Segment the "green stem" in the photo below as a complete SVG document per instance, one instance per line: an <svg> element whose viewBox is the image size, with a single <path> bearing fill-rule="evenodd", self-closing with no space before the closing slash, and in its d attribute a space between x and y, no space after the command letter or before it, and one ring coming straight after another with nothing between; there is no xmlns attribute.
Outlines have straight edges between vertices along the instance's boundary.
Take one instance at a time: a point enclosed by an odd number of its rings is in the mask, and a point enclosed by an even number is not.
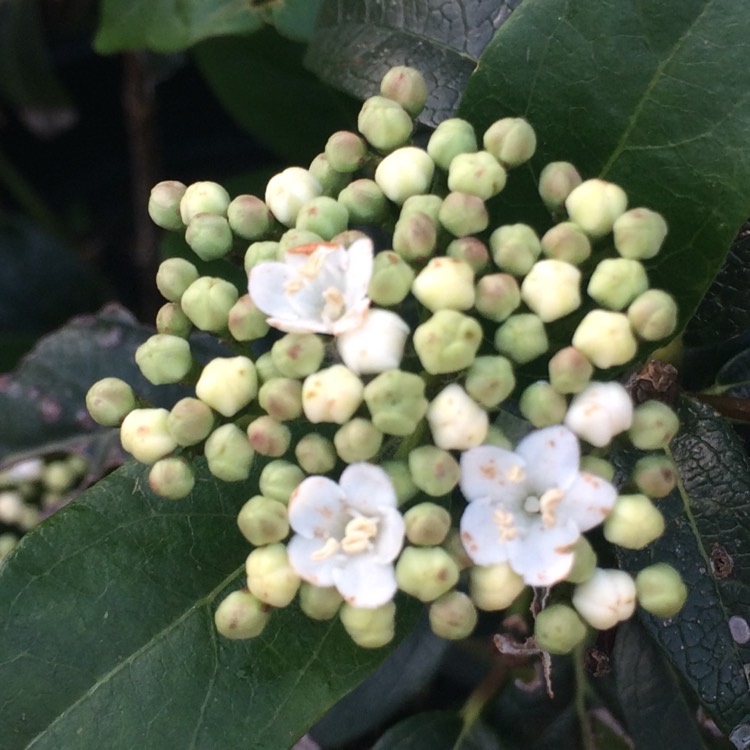
<svg viewBox="0 0 750 750"><path fill-rule="evenodd" d="M576 710L581 730L583 750L595 750L595 744L586 708L586 696L588 685L584 667L584 644L579 644L575 650L573 656L575 671L576 692L575 697L575 702Z"/></svg>

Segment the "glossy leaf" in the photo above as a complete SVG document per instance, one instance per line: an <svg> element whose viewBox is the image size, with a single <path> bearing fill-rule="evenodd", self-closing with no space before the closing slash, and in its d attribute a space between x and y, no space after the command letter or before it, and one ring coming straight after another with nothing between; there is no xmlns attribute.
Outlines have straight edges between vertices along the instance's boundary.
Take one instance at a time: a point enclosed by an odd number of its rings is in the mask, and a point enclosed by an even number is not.
<svg viewBox="0 0 750 750"><path fill-rule="evenodd" d="M236 512L255 491L253 482L227 484L214 480L201 465L193 495L176 503L153 496L146 487L146 467L130 462L26 536L0 569L0 706L0 736L7 750L25 747L87 749L136 747L191 748L243 747L252 750L287 750L305 730L382 660L391 649L365 650L355 647L337 620L321 623L308 620L294 606L275 613L267 630L258 639L230 642L214 633L212 612L226 594L242 585L243 561L250 548L235 526ZM404 608L403 628L414 624L414 609Z"/></svg>

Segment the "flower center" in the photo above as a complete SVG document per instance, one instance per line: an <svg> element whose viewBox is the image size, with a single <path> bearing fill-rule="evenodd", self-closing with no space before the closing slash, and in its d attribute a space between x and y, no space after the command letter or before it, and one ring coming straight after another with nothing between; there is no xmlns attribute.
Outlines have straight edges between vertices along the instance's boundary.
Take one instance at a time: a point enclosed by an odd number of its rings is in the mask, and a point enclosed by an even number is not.
<svg viewBox="0 0 750 750"><path fill-rule="evenodd" d="M493 521L498 528L501 541L510 541L516 538L518 532L515 525L515 521L512 513L503 509L496 509L493 515Z"/></svg>
<svg viewBox="0 0 750 750"><path fill-rule="evenodd" d="M329 537L321 548L311 554L312 560L322 560L327 559L341 551L347 554L354 555L372 549L372 540L377 536L379 519L375 517L357 516L350 519L344 528L344 536L340 541L333 537Z"/></svg>
<svg viewBox="0 0 750 750"><path fill-rule="evenodd" d="M540 513L544 528L552 528L556 523L556 510L564 496L564 492L559 488L551 488L543 493L540 498L534 495L527 496L523 504L523 510L532 515Z"/></svg>
<svg viewBox="0 0 750 750"><path fill-rule="evenodd" d="M339 319L343 315L345 307L344 297L340 289L334 287L330 287L323 292L325 302L322 310L321 317L324 322L333 322Z"/></svg>

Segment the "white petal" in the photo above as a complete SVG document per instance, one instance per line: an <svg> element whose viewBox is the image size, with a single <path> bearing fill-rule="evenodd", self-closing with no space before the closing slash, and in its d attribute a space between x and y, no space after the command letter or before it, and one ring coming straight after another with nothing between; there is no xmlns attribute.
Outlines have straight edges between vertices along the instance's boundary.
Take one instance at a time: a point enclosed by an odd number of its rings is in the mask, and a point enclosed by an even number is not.
<svg viewBox="0 0 750 750"><path fill-rule="evenodd" d="M348 262L345 283L345 300L347 309L356 307L366 296L373 270L373 246L370 238L361 238L353 243L347 250Z"/></svg>
<svg viewBox="0 0 750 750"><path fill-rule="evenodd" d="M340 485L344 501L347 507L367 516L378 516L380 508L386 507L397 508L397 497L392 483L387 473L376 465L363 462L359 462L348 466L342 473L340 479Z"/></svg>
<svg viewBox="0 0 750 750"><path fill-rule="evenodd" d="M527 495L526 462L516 453L494 446L478 446L462 453L460 460L461 472L460 487L466 501L474 501L479 498L501 499L506 507L516 505Z"/></svg>
<svg viewBox="0 0 750 750"><path fill-rule="evenodd" d="M332 480L322 476L312 476L304 479L292 493L288 506L289 523L294 531L308 538L326 539L330 536L340 539L343 535L343 531L348 518L344 506L344 495L338 484Z"/></svg>
<svg viewBox="0 0 750 750"><path fill-rule="evenodd" d="M617 491L614 486L602 478L586 472L580 472L574 482L565 492L565 497L558 507L557 511L560 521L569 520L576 524L580 531L585 531L602 523L611 510L617 498Z"/></svg>
<svg viewBox="0 0 750 750"><path fill-rule="evenodd" d="M316 538L308 539L298 534L293 536L287 545L287 552L291 566L301 578L317 586L325 587L334 585L334 572L341 563L337 554L320 559L315 555L325 546L325 540Z"/></svg>
<svg viewBox="0 0 750 750"><path fill-rule="evenodd" d="M508 559L513 570L523 577L526 583L533 586L549 586L561 580L570 572L574 557L571 548L580 535L573 523L546 528L541 523L531 526L525 538L508 542Z"/></svg>
<svg viewBox="0 0 750 750"><path fill-rule="evenodd" d="M268 315L275 315L287 316L291 310L284 290L286 283L293 277L293 272L286 264L278 262L265 262L259 264L251 269L248 285L248 291L253 301L258 308Z"/></svg>
<svg viewBox="0 0 750 750"><path fill-rule="evenodd" d="M374 309L367 312L367 306L363 310L357 309L347 312L345 316L334 324L333 331L337 336L337 348L345 365L354 372L361 374L374 374L399 367L410 328L397 314L386 310ZM360 320L351 330L341 331L341 323L354 321L358 315Z"/></svg>
<svg viewBox="0 0 750 750"><path fill-rule="evenodd" d="M580 458L580 449L577 437L568 429L562 426L554 426L534 431L527 436L516 446L516 453L524 459L528 466L528 481L530 488L540 495L546 490L552 488L567 488L575 479L578 473Z"/></svg>
<svg viewBox="0 0 750 750"><path fill-rule="evenodd" d="M402 514L396 509L388 507L383 507L378 510L379 518L379 524L378 533L372 553L376 561L383 564L392 562L398 555L401 550L405 533L405 524Z"/></svg>
<svg viewBox="0 0 750 750"><path fill-rule="evenodd" d="M461 536L462 543L468 555L476 564L485 566L503 562L508 559L508 550L505 541L501 540L500 530L495 521L495 514L498 508L489 499L481 498L469 503L463 513L460 524Z"/></svg>
<svg viewBox="0 0 750 750"><path fill-rule="evenodd" d="M397 585L393 565L381 565L374 562L370 556L363 554L350 559L345 566L336 569L334 573L334 583L346 602L355 607L372 608L380 606L392 600L397 590Z"/></svg>

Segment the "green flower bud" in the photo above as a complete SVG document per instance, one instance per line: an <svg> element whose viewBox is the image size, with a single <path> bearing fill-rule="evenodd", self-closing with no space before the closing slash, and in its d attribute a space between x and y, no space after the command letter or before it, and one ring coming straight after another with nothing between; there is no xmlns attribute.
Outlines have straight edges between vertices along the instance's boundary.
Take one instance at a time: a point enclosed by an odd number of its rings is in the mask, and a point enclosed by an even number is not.
<svg viewBox="0 0 750 750"><path fill-rule="evenodd" d="M290 378L274 377L263 384L260 388L258 395L258 403L274 420L285 421L297 419L302 413L302 383Z"/></svg>
<svg viewBox="0 0 750 750"><path fill-rule="evenodd" d="M323 341L318 335L310 333L289 333L274 343L271 349L271 353L274 365L283 376L289 378L301 378L316 372L322 363L325 353Z"/></svg>
<svg viewBox="0 0 750 750"><path fill-rule="evenodd" d="M621 256L625 258L644 260L653 258L657 255L667 234L667 224L663 217L658 213L642 207L627 211L617 218L613 226L614 244Z"/></svg>
<svg viewBox="0 0 750 750"><path fill-rule="evenodd" d="M547 351L549 344L543 322L538 316L533 314L522 313L513 315L506 320L497 330L495 336L495 345L499 352L506 355L515 362L519 364L524 364L533 360Z"/></svg>
<svg viewBox="0 0 750 750"><path fill-rule="evenodd" d="M427 85L423 76L417 69L405 66L396 66L389 69L381 81L380 91L383 96L397 102L408 112L411 117L415 117L422 112L428 97Z"/></svg>
<svg viewBox="0 0 750 750"><path fill-rule="evenodd" d="M253 420L247 427L247 434L250 444L257 453L264 456L279 457L286 453L291 443L291 432L287 426L267 415L263 415Z"/></svg>
<svg viewBox="0 0 750 750"><path fill-rule="evenodd" d="M515 278L509 274L488 274L480 279L476 288L475 306L478 312L485 317L496 322L501 322L505 320L521 305L521 295L519 285Z"/></svg>
<svg viewBox="0 0 750 750"><path fill-rule="evenodd" d="M550 360L548 366L549 380L555 390L561 394L574 394L582 392L590 381L594 371L593 367L587 358L573 346L568 346L558 351Z"/></svg>
<svg viewBox="0 0 750 750"><path fill-rule="evenodd" d="M245 272L248 276L253 267L263 262L270 261L276 261L280 256L280 243L275 241L257 241L249 245L244 257L244 268Z"/></svg>
<svg viewBox="0 0 750 750"><path fill-rule="evenodd" d="M540 428L562 423L567 409L567 403L565 397L557 392L548 382L538 381L528 386L523 392L519 401L519 408L523 416L536 428Z"/></svg>
<svg viewBox="0 0 750 750"><path fill-rule="evenodd" d="M440 196L432 194L419 194L410 196L404 201L399 214L399 218L403 219L414 213L421 212L427 214L436 225L438 221L439 211L443 200Z"/></svg>
<svg viewBox="0 0 750 750"><path fill-rule="evenodd" d="M279 245L279 253L282 258L287 251L300 246L311 244L315 244L324 242L323 237L313 231L297 228L291 228L284 233L280 238Z"/></svg>
<svg viewBox="0 0 750 750"><path fill-rule="evenodd" d="M42 484L45 490L56 493L63 493L72 488L78 478L77 472L64 460L54 460L48 462L44 467L41 478Z"/></svg>
<svg viewBox="0 0 750 750"><path fill-rule="evenodd" d="M180 258L170 258L163 261L158 268L156 276L156 285L160 293L168 300L174 302L180 302L182 296L191 284L199 278L199 273L195 266L187 260Z"/></svg>
<svg viewBox="0 0 750 750"><path fill-rule="evenodd" d="M322 189L322 196L334 198L341 192L351 180L351 175L337 170L333 166L325 153L321 153L316 156L309 165L309 171L314 178L318 181Z"/></svg>
<svg viewBox="0 0 750 750"><path fill-rule="evenodd" d="M396 578L399 589L423 602L429 602L433 601L454 587L458 581L460 572L457 563L442 547L421 547L407 546L401 553L395 568Z"/></svg>
<svg viewBox="0 0 750 750"><path fill-rule="evenodd" d="M345 629L354 642L362 648L379 648L388 644L393 638L395 634L395 614L396 608L394 602L389 602L376 608L360 608L344 603L339 612L340 619Z"/></svg>
<svg viewBox="0 0 750 750"><path fill-rule="evenodd" d="M385 217L387 209L387 200L382 190L374 180L362 178L351 182L339 192L337 201L347 209L350 223L355 224L364 224L377 223Z"/></svg>
<svg viewBox="0 0 750 750"><path fill-rule="evenodd" d="M514 446L513 442L510 440L500 428L494 425L490 425L487 435L482 445L494 445L512 451Z"/></svg>
<svg viewBox="0 0 750 750"><path fill-rule="evenodd" d="M381 306L390 306L398 304L404 300L408 294L415 276L415 272L396 252L388 250L376 254L374 260L373 273L371 277L368 289L368 295L372 302Z"/></svg>
<svg viewBox="0 0 750 750"><path fill-rule="evenodd" d="M634 409L632 425L628 433L629 438L635 447L644 450L658 450L666 448L679 430L679 417L668 405L656 400L649 400L639 405Z"/></svg>
<svg viewBox="0 0 750 750"><path fill-rule="evenodd" d="M614 479L615 471L614 467L612 463L602 458L589 455L583 455L580 460L580 471L587 472L604 479L609 483L613 483Z"/></svg>
<svg viewBox="0 0 750 750"><path fill-rule="evenodd" d="M258 547L279 542L286 538L290 530L286 505L278 501L260 495L256 495L246 502L240 510L237 519L237 524L241 533L253 546Z"/></svg>
<svg viewBox="0 0 750 750"><path fill-rule="evenodd" d="M634 581L628 573L618 570L597 568L587 581L576 586L572 599L573 606L588 624L599 630L605 630L614 627L617 623L628 619L634 612L636 600L636 590Z"/></svg>
<svg viewBox="0 0 750 750"><path fill-rule="evenodd" d="M215 418L212 409L202 401L196 398L187 397L178 401L172 408L167 419L167 429L178 445L183 446L190 446L202 442L211 432L215 423Z"/></svg>
<svg viewBox="0 0 750 750"><path fill-rule="evenodd" d="M576 267L563 261L549 259L537 261L523 280L521 288L522 299L530 309L538 315L543 322L550 322L561 318L577 309L581 305L580 288L581 273Z"/></svg>
<svg viewBox="0 0 750 750"><path fill-rule="evenodd" d="M234 285L220 278L208 277L200 277L187 288L180 301L183 311L196 327L204 331L219 332L226 330L229 312L239 297L238 291Z"/></svg>
<svg viewBox="0 0 750 750"><path fill-rule="evenodd" d="M275 365L273 361L272 353L268 351L258 357L255 362L257 373L262 383L268 382L273 379L282 377L281 373Z"/></svg>
<svg viewBox="0 0 750 750"><path fill-rule="evenodd" d="M604 535L607 541L627 549L641 549L662 535L665 527L664 517L647 496L642 494L619 495L613 508L604 523Z"/></svg>
<svg viewBox="0 0 750 750"><path fill-rule="evenodd" d="M285 545L277 543L254 549L248 556L245 566L247 577L247 586L251 593L263 602L271 606L279 608L287 606L294 598L301 583L301 579L290 565Z"/></svg>
<svg viewBox="0 0 750 750"><path fill-rule="evenodd" d="M536 135L531 125L524 118L502 118L494 123L483 134L483 146L489 152L506 168L513 168L529 160L533 155L536 149Z"/></svg>
<svg viewBox="0 0 750 750"><path fill-rule="evenodd" d="M505 170L494 156L487 151L477 151L477 152L458 154L450 163L448 178L448 186L450 190L474 195L483 200L488 200L501 192L506 183L506 174Z"/></svg>
<svg viewBox="0 0 750 750"><path fill-rule="evenodd" d="M290 227L294 225L299 211L304 205L314 198L322 194L322 187L318 181L309 171L299 167L289 167L271 178L267 185L265 193L265 201L275 218L283 225Z"/></svg>
<svg viewBox="0 0 750 750"><path fill-rule="evenodd" d="M227 218L232 231L241 238L247 240L258 240L269 232L273 225L273 215L264 201L253 195L242 194L234 198L230 203L227 209Z"/></svg>
<svg viewBox="0 0 750 750"><path fill-rule="evenodd" d="M7 557L17 544L19 540L15 533L7 532L0 535L0 561Z"/></svg>
<svg viewBox="0 0 750 750"><path fill-rule="evenodd" d="M563 206L568 196L574 188L581 184L582 178L574 166L568 162L561 162L548 163L540 173L538 191L546 207L553 212L559 211Z"/></svg>
<svg viewBox="0 0 750 750"><path fill-rule="evenodd" d="M449 452L431 445L425 445L414 449L409 453L408 462L409 470L414 484L425 493L433 497L439 497L447 494L455 488L460 478L460 468L457 462Z"/></svg>
<svg viewBox="0 0 750 750"><path fill-rule="evenodd" d="M319 196L303 206L298 214L296 222L296 228L314 232L327 241L347 228L349 219L348 212L344 205L333 198L325 196Z"/></svg>
<svg viewBox="0 0 750 750"><path fill-rule="evenodd" d="M572 551L574 555L573 565L564 580L576 584L583 583L593 575L597 562L597 556L591 545L584 536L580 536L573 546Z"/></svg>
<svg viewBox="0 0 750 750"><path fill-rule="evenodd" d="M490 236L489 244L494 261L500 269L516 276L523 276L529 272L541 254L541 243L533 229L527 224L518 224L501 226L495 229Z"/></svg>
<svg viewBox="0 0 750 750"><path fill-rule="evenodd" d="M468 121L458 118L450 118L439 123L430 138L427 147L427 152L436 164L443 170L448 170L454 157L462 153L468 153L477 151L477 138L473 127Z"/></svg>
<svg viewBox="0 0 750 750"><path fill-rule="evenodd" d="M599 179L591 179L583 182L572 190L564 202L569 216L578 225L591 237L600 237L612 231L615 220L625 212L627 205L627 197L624 191L616 184Z"/></svg>
<svg viewBox="0 0 750 750"><path fill-rule="evenodd" d="M309 376L304 380L302 388L302 398L303 410L307 419L312 423L329 422L343 424L351 418L362 402L364 386L361 380L350 370L342 365L335 365Z"/></svg>
<svg viewBox="0 0 750 750"><path fill-rule="evenodd" d="M442 309L465 310L473 307L475 298L474 281L474 272L470 265L464 261L445 257L438 257L430 260L426 267L422 269L415 279L412 288L413 294L422 304L433 312Z"/></svg>
<svg viewBox="0 0 750 750"><path fill-rule="evenodd" d="M321 587L302 581L299 591L299 602L301 611L311 619L319 621L329 620L336 616L343 602L343 598L335 587Z"/></svg>
<svg viewBox="0 0 750 750"><path fill-rule="evenodd" d="M656 341L669 336L676 330L678 319L678 310L674 299L667 293L659 289L649 289L638 296L629 307L627 311L628 320L638 336L646 341Z"/></svg>
<svg viewBox="0 0 750 750"><path fill-rule="evenodd" d="M439 212L439 220L443 227L456 237L462 237L479 233L485 230L489 224L489 216L484 202L480 197L464 192L455 191L449 193L444 199Z"/></svg>
<svg viewBox="0 0 750 750"><path fill-rule="evenodd" d="M586 314L574 333L571 344L577 349L597 367L603 369L624 364L632 359L637 351L637 344L626 316L622 313L606 311L596 309Z"/></svg>
<svg viewBox="0 0 750 750"><path fill-rule="evenodd" d="M374 458L378 453L382 445L383 433L368 420L361 418L355 418L339 427L334 436L334 444L339 457L347 463L354 463L360 461L367 461Z"/></svg>
<svg viewBox="0 0 750 750"><path fill-rule="evenodd" d="M490 409L495 408L511 394L515 387L515 379L512 365L509 360L501 356L482 356L476 358L470 367L466 377L465 387L469 396L484 407Z"/></svg>
<svg viewBox="0 0 750 750"><path fill-rule="evenodd" d="M183 183L176 181L161 181L151 189L148 204L148 213L153 222L161 228L174 231L181 230L184 226L180 212L180 203L186 191L186 187Z"/></svg>
<svg viewBox="0 0 750 750"><path fill-rule="evenodd" d="M521 576L514 572L506 562L488 566L475 566L469 569L469 588L471 598L478 608L487 611L497 611L507 608L525 588L525 584Z"/></svg>
<svg viewBox="0 0 750 750"><path fill-rule="evenodd" d="M242 356L228 358L215 358L205 365L196 384L195 391L198 398L226 417L233 416L253 400L257 394L258 388L258 379L253 363L249 358Z"/></svg>
<svg viewBox="0 0 750 750"><path fill-rule="evenodd" d="M337 461L337 457L335 447L331 440L317 433L310 433L297 441L295 448L295 456L301 468L309 474L326 474L334 469Z"/></svg>
<svg viewBox="0 0 750 750"><path fill-rule="evenodd" d="M94 383L87 392L85 400L87 410L96 423L104 426L113 427L120 425L122 421L136 406L135 396L130 385L121 379L109 376Z"/></svg>
<svg viewBox="0 0 750 750"><path fill-rule="evenodd" d="M267 317L255 304L249 294L241 296L229 311L227 322L228 329L232 337L237 341L251 341L264 337L270 329L266 321Z"/></svg>
<svg viewBox="0 0 750 750"><path fill-rule="evenodd" d="M388 476L394 488L399 505L406 503L416 495L418 489L413 480L407 462L399 460L384 461L381 466Z"/></svg>
<svg viewBox="0 0 750 750"><path fill-rule="evenodd" d="M358 134L348 131L337 131L330 136L325 147L325 154L332 168L342 173L351 173L357 171L363 164L367 156L367 148L365 142Z"/></svg>
<svg viewBox="0 0 750 750"><path fill-rule="evenodd" d="M587 633L587 627L572 607L564 604L553 604L546 607L536 616L534 627L534 634L537 645L543 650L551 654L561 655L570 653L578 645L583 641Z"/></svg>
<svg viewBox="0 0 750 750"><path fill-rule="evenodd" d="M227 191L218 183L207 181L192 183L186 189L180 201L180 211L182 222L186 227L195 216L200 213L205 213L225 216L230 202L230 197Z"/></svg>
<svg viewBox="0 0 750 750"><path fill-rule="evenodd" d="M435 445L446 450L465 450L480 445L486 437L489 423L487 412L473 401L459 384L451 383L438 393L432 401L427 412L427 418Z"/></svg>
<svg viewBox="0 0 750 750"><path fill-rule="evenodd" d="M259 487L262 495L287 504L293 492L306 476L297 464L285 460L277 459L268 463L261 472L259 480Z"/></svg>
<svg viewBox="0 0 750 750"><path fill-rule="evenodd" d="M454 239L446 246L446 255L451 258L466 261L475 273L483 271L487 266L489 262L489 252L485 243L475 237L468 236Z"/></svg>
<svg viewBox="0 0 750 750"><path fill-rule="evenodd" d="M226 218L220 215L207 213L199 213L194 215L187 227L185 235L185 240L190 247L202 260L207 261L223 258L231 250L233 241L232 231Z"/></svg>
<svg viewBox="0 0 750 750"><path fill-rule="evenodd" d="M338 234L331 238L331 243L340 246L342 246L348 249L358 240L363 239L370 239L368 235L364 232L356 229L346 229L346 230Z"/></svg>
<svg viewBox="0 0 750 750"><path fill-rule="evenodd" d="M186 338L188 337L193 327L191 322L177 302L168 302L161 307L157 313L156 320L156 328L159 333Z"/></svg>
<svg viewBox="0 0 750 750"><path fill-rule="evenodd" d="M591 242L588 236L573 222L560 222L547 231L541 239L541 245L542 251L546 256L578 266L584 262L591 254Z"/></svg>
<svg viewBox="0 0 750 750"><path fill-rule="evenodd" d="M674 616L681 610L687 599L688 591L677 570L665 563L657 563L641 570L636 576L635 581L638 604L647 611L661 618L668 618Z"/></svg>
<svg viewBox="0 0 750 750"><path fill-rule="evenodd" d="M483 337L481 326L475 319L454 310L438 310L427 321L416 328L413 335L413 343L422 365L430 374L441 374L459 371L471 365L475 358Z"/></svg>
<svg viewBox="0 0 750 750"><path fill-rule="evenodd" d="M210 434L205 443L204 452L210 472L217 478L227 482L247 480L254 457L254 452L248 440L245 432L233 424L226 424L217 428Z"/></svg>
<svg viewBox="0 0 750 750"><path fill-rule="evenodd" d="M178 446L168 431L167 423L168 411L162 408L144 408L131 410L123 419L120 431L120 438L123 449L130 453L137 460L145 464L152 464L173 451Z"/></svg>
<svg viewBox="0 0 750 750"><path fill-rule="evenodd" d="M433 254L436 246L437 236L437 227L427 214L420 212L416 212L398 220L394 228L392 240L395 252L407 262L421 263Z"/></svg>
<svg viewBox="0 0 750 750"><path fill-rule="evenodd" d="M377 149L384 152L391 151L407 143L411 135L413 127L412 119L409 114L397 101L381 96L372 96L364 101L358 116L357 127L360 133Z"/></svg>
<svg viewBox="0 0 750 750"><path fill-rule="evenodd" d="M455 590L442 595L431 604L429 610L429 620L433 633L439 637L449 640L460 640L468 637L473 631L477 624L478 616L476 609L470 598L465 594Z"/></svg>
<svg viewBox="0 0 750 750"><path fill-rule="evenodd" d="M394 151L383 159L376 169L375 174L375 181L390 201L401 205L409 196L426 193L431 185L434 172L434 164L428 153L416 147L403 147Z"/></svg>
<svg viewBox="0 0 750 750"><path fill-rule="evenodd" d="M172 457L159 459L152 465L148 477L148 483L151 490L161 497L174 500L181 499L189 495L195 484L195 473L190 463L182 457Z"/></svg>
<svg viewBox="0 0 750 750"><path fill-rule="evenodd" d="M404 515L406 537L410 543L419 546L434 546L442 544L451 528L451 517L449 512L444 508L432 502L422 502L409 509Z"/></svg>
<svg viewBox="0 0 750 750"><path fill-rule="evenodd" d="M453 558L456 562L461 570L466 570L474 566L474 562L467 554L462 542L459 529L454 527L450 530L447 538L443 546Z"/></svg>
<svg viewBox="0 0 750 750"><path fill-rule="evenodd" d="M666 496L675 488L679 475L677 467L671 459L664 455L649 455L641 458L636 462L633 472L633 478L639 490L646 495L652 498L661 498Z"/></svg>
<svg viewBox="0 0 750 750"><path fill-rule="evenodd" d="M614 310L621 310L629 304L640 294L648 289L648 280L645 269L639 261L623 258L601 260L597 265L588 284L587 291L590 297L604 307Z"/></svg>
<svg viewBox="0 0 750 750"><path fill-rule="evenodd" d="M141 372L148 381L155 385L176 383L183 379L191 369L193 362L189 344L185 339L167 334L155 334L149 338L136 349L135 360Z"/></svg>
<svg viewBox="0 0 750 750"><path fill-rule="evenodd" d="M235 640L257 637L264 629L270 618L270 608L248 591L244 589L231 593L221 601L214 615L214 623L219 634L227 638Z"/></svg>

